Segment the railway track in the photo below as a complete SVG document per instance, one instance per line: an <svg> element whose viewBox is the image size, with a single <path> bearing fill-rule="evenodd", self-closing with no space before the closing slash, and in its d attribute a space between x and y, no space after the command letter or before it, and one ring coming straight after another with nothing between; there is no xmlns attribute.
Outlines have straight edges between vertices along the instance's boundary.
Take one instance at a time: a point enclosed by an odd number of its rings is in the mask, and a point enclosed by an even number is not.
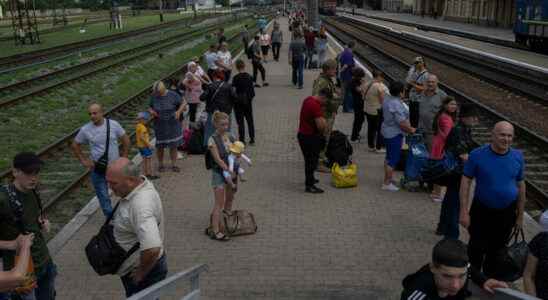
<svg viewBox="0 0 548 300"><path fill-rule="evenodd" d="M77 133L78 128L53 143L36 152L46 162L41 173L41 180L40 193L44 202L44 207L52 223L53 233L48 237L51 237L65 224L87 203L89 196L93 194L88 183L89 170L83 168L78 160L74 156L70 148L70 144ZM134 144L134 134L135 114L147 108L151 91L151 87L146 87L105 112L106 117L117 120L125 129ZM177 78L186 70L186 63L173 72L162 78L162 80ZM4 170L0 175L0 180L8 180L11 176L11 170ZM232 53L240 48L240 43L232 43L236 46L231 47ZM228 41L238 40L239 34L234 34ZM133 146L130 150L130 155L134 155L138 152ZM190 60L193 55L189 54L185 61ZM84 199L77 195L86 195Z"/></svg>
<svg viewBox="0 0 548 300"><path fill-rule="evenodd" d="M470 89L462 88L464 83L470 85L474 78L460 74L458 70L445 69L445 76L440 81L440 88L461 102L472 103L478 107L481 113L480 124L474 130L474 136L477 142L482 144L488 142L490 135L490 130L495 123L502 120L510 121L516 129L516 136L513 146L523 151L526 162L527 203L527 209L532 216L537 216L544 208L548 207L548 156L545 152L548 146L548 139L543 135L523 125L523 121L520 115L505 114L487 104L483 100L470 94ZM353 40L358 43L353 53L371 68L381 70L389 81L399 80L404 82L410 65L405 61L412 61L412 57L423 55L383 39L381 35L370 35L359 26L352 22L342 22L338 19L329 18L324 20L328 30L343 43ZM522 109L521 103L505 101L502 105L508 106L509 111ZM482 89L479 93L489 93ZM504 93L505 89L497 88ZM434 71L433 74L441 74Z"/></svg>
<svg viewBox="0 0 548 300"><path fill-rule="evenodd" d="M198 34L213 32L220 25L214 24L205 27L196 29L142 45L138 47L132 48L80 64L72 66L52 72L27 80L22 81L6 86L0 88L0 99L8 95L13 96L5 100L0 100L0 109L10 106L16 105L37 95L44 94L73 82L82 80L95 74L107 71L173 46ZM25 92L19 95L19 91Z"/></svg>
<svg viewBox="0 0 548 300"><path fill-rule="evenodd" d="M189 26L194 23L201 21L209 17L201 16L195 19L189 18L168 22L161 24L125 32L86 40L57 46L39 50L28 52L0 58L0 72L5 72L6 70L47 60L70 53L80 51L87 48L96 47L97 45L137 36L142 34L151 32L178 25Z"/></svg>

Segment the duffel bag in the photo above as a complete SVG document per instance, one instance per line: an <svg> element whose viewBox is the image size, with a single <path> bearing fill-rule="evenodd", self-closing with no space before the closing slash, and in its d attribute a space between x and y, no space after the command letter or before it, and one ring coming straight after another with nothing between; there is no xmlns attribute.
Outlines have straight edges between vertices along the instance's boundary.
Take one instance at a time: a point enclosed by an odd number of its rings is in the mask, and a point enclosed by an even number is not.
<svg viewBox="0 0 548 300"><path fill-rule="evenodd" d="M348 166L341 167L338 163L334 163L331 170L332 176L332 181L333 185L337 188L344 188L353 187L357 186L358 181L357 172L357 165L353 163L346 165Z"/></svg>
<svg viewBox="0 0 548 300"><path fill-rule="evenodd" d="M255 234L259 230L253 214L245 210L234 210L231 214L227 214L224 210L221 217L223 221L221 225L220 231L226 235L231 237L235 236ZM211 215L210 217L210 225L205 229L205 234L211 237L214 234L211 225Z"/></svg>

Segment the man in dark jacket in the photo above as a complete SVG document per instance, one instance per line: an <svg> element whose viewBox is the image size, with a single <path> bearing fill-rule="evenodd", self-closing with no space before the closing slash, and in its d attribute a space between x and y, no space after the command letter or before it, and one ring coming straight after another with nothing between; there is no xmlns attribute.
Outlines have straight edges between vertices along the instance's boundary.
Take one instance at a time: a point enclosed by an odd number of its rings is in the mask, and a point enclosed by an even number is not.
<svg viewBox="0 0 548 300"><path fill-rule="evenodd" d="M232 90L232 86L230 83L224 82L224 72L220 69L213 72L212 77L213 83L208 86L200 97L200 100L206 103L205 112L206 110L208 116L204 132L204 146L207 146L208 139L215 131L212 120L212 116L215 111L222 111L230 116L232 112L234 104L234 100ZM230 129L230 121L229 123L229 131Z"/></svg>
<svg viewBox="0 0 548 300"><path fill-rule="evenodd" d="M401 295L401 300L464 300L469 294L466 288L469 276L472 281L489 293L493 293L495 288L508 288L507 284L493 279L487 279L481 272L470 266L467 251L467 247L462 241L451 239L445 239L440 241L434 246L432 256L432 262L424 266L415 273L405 277L403 284L404 289Z"/></svg>
<svg viewBox="0 0 548 300"><path fill-rule="evenodd" d="M459 114L459 122L450 132L446 141L445 150L446 155L450 155L458 161L457 166L455 170L446 180L447 191L442 204L438 226L436 233L439 235L443 235L447 238L459 239L459 223L460 201L459 194L462 172L464 163L468 160L468 155L477 145L472 139L472 134L471 127L477 123L477 112L472 104L463 104L460 109Z"/></svg>

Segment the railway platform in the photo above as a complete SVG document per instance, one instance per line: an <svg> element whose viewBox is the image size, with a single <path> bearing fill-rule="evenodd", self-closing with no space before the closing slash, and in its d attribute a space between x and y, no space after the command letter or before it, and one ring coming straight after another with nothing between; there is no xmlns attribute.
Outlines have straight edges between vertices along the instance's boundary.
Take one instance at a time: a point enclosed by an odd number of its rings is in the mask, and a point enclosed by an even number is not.
<svg viewBox="0 0 548 300"><path fill-rule="evenodd" d="M247 151L254 164L245 170L248 181L240 184L234 205L234 209L246 209L254 213L260 230L254 235L234 238L226 244L211 240L204 234L213 200L209 172L205 169L203 156L190 156L177 162L182 173L161 173L162 178L153 182L161 195L166 223L165 245L171 274L205 262L210 268L201 278L202 299L398 299L401 291L401 280L430 260L432 247L440 238L433 234L441 205L431 202L426 194L401 191L393 193L381 191L383 168L383 155L368 152L365 142L354 144L354 161L359 165L359 186L351 189L336 189L330 186L330 174L319 174L319 186L327 190L323 195L304 194L304 164L296 138L300 106L303 99L310 94L313 81L319 70L305 70L305 88L299 91L290 83L290 69L287 59L289 36L285 20L281 21L284 39L279 62L269 61L265 66L270 86L257 89L254 104L256 127L256 146L250 146ZM59 300L123 299L123 288L118 277L110 276L98 277L88 264L84 252L85 245L102 224L104 217L95 204L95 209L88 210L79 216L86 220L77 222L72 235L63 241L55 240L54 260L58 266L57 288ZM339 113L334 127L348 134L351 129L353 115Z"/></svg>
<svg viewBox="0 0 548 300"><path fill-rule="evenodd" d="M393 13L356 9L354 15L350 14L351 10L338 9L338 14L341 15L363 20L377 25L389 27L395 30L418 35L447 43L452 44L482 52L487 54L496 56L537 67L548 68L548 56L530 51L522 48L513 43L514 37L511 29L503 29L450 21L445 21L435 20L429 17L422 18L411 14Z"/></svg>

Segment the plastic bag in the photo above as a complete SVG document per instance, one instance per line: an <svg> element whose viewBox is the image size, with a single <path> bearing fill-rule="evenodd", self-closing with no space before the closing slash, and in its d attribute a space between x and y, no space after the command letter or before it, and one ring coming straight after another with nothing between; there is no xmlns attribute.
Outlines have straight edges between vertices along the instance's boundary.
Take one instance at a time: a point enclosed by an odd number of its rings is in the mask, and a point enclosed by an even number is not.
<svg viewBox="0 0 548 300"><path fill-rule="evenodd" d="M337 188L344 188L353 187L357 186L358 181L357 172L357 164L352 163L344 167L340 167L338 163L334 163L331 169L333 185Z"/></svg>

